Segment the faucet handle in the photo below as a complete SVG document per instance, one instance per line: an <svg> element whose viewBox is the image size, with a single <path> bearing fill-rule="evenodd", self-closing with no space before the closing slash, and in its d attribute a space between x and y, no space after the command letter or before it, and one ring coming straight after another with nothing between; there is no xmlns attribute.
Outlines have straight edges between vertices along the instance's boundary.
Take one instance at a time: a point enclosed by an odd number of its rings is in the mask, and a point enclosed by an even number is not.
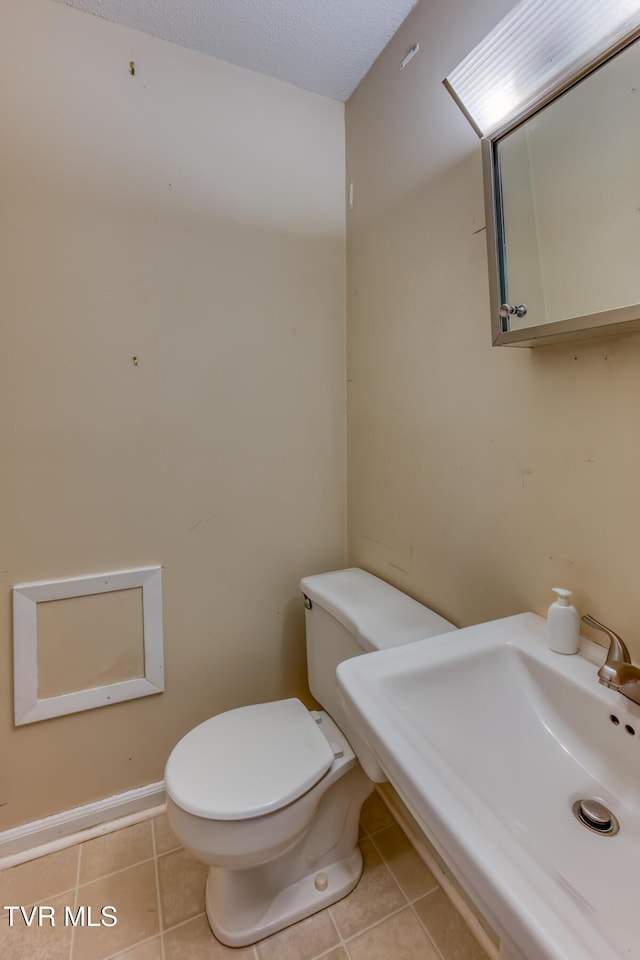
<svg viewBox="0 0 640 960"><path fill-rule="evenodd" d="M610 645L606 660L598 672L598 679L601 684L620 693L634 702L640 704L640 669L632 665L628 649L619 636L587 614L581 618L585 623L607 634L610 639Z"/></svg>
<svg viewBox="0 0 640 960"><path fill-rule="evenodd" d="M607 658L607 662L612 661L631 663L631 658L628 650L625 644L619 636L607 627L602 624L589 615L584 615L581 619L586 624L608 635L610 641L609 652Z"/></svg>

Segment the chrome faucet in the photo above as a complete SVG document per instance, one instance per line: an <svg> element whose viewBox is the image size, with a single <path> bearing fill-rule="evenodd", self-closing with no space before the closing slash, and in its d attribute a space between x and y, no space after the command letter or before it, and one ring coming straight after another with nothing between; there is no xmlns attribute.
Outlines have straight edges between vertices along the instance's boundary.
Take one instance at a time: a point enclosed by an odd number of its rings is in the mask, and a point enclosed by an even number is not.
<svg viewBox="0 0 640 960"><path fill-rule="evenodd" d="M582 616L582 621L588 625L607 634L610 640L609 650L605 662L598 672L599 682L609 688L615 690L634 702L640 704L640 668L633 665L627 647L618 635L589 615Z"/></svg>

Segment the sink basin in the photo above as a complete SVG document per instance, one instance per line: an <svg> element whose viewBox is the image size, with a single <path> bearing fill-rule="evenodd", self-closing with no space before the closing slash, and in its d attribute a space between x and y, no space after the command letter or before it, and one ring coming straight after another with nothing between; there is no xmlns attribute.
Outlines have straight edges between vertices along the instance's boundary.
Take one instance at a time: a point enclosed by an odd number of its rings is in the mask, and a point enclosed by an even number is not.
<svg viewBox="0 0 640 960"><path fill-rule="evenodd" d="M547 650L546 619L527 613L345 661L338 667L338 683L348 714L407 806L470 897L495 928L506 948L519 960L626 960L640 957L640 929L636 916L640 886L640 707L597 683L597 671L605 657L605 649L588 640L581 640L579 654L567 657ZM576 817L572 806L583 798L600 800L615 816L621 828L615 836L593 832Z"/></svg>

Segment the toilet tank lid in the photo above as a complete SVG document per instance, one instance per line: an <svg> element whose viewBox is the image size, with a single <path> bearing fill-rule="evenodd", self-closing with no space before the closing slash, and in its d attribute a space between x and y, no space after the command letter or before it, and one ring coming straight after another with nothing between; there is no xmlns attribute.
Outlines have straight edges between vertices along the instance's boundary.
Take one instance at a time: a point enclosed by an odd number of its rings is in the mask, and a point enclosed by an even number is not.
<svg viewBox="0 0 640 960"><path fill-rule="evenodd" d="M193 815L212 820L234 820L258 817L275 811L300 797L319 781L334 763L334 752L309 712L297 698L244 706L221 713L200 724L185 735L173 749L165 769L166 792L176 804Z"/></svg>
<svg viewBox="0 0 640 960"><path fill-rule="evenodd" d="M303 578L300 584L301 591L312 601L332 615L353 635L364 650L371 651L384 649L449 632L457 629L453 624L384 581L359 568L351 568Z"/></svg>

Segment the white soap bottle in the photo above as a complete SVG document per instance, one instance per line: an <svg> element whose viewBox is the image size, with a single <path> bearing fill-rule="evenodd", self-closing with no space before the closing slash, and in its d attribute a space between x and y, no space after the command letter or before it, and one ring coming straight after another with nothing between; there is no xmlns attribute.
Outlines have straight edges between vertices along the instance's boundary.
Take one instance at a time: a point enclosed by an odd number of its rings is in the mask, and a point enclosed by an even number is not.
<svg viewBox="0 0 640 960"><path fill-rule="evenodd" d="M578 651L579 639L579 617L575 607L569 603L572 595L571 591L561 588L552 588L558 599L550 605L548 612L547 623L548 647L553 651L563 654L574 654Z"/></svg>

